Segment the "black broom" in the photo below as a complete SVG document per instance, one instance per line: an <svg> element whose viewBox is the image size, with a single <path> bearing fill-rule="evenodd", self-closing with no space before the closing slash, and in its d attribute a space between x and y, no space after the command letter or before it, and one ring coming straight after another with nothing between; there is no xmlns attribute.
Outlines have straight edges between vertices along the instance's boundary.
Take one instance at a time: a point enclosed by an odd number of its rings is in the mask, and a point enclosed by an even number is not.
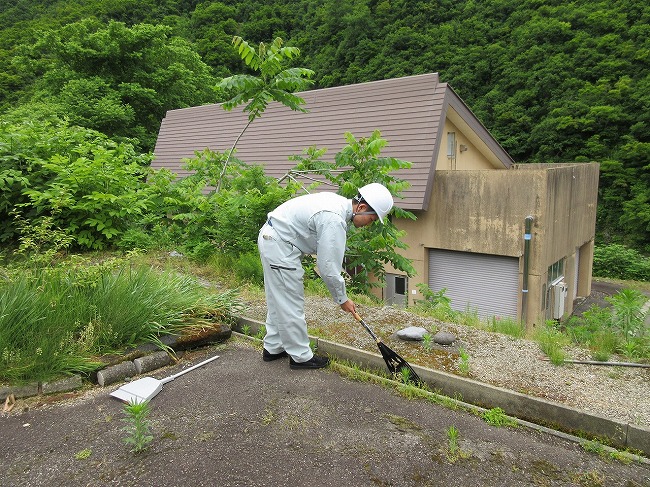
<svg viewBox="0 0 650 487"><path fill-rule="evenodd" d="M408 362L382 342L359 315L355 312L352 313L354 317L369 333L376 342L389 370L395 377L401 376L406 372L408 376L407 380L418 386L421 386L425 384L419 377Z"/></svg>

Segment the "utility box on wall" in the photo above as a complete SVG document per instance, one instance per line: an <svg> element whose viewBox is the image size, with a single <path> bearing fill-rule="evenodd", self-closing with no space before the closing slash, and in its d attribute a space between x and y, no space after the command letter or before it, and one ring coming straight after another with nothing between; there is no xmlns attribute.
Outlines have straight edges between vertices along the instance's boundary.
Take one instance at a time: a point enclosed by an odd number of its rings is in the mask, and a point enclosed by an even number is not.
<svg viewBox="0 0 650 487"><path fill-rule="evenodd" d="M386 281L385 294L384 298L387 304L392 306L405 307L407 303L408 278L404 275L386 273Z"/></svg>
<svg viewBox="0 0 650 487"><path fill-rule="evenodd" d="M552 286L552 319L561 319L565 312L565 301L568 293L568 289L567 284L563 281L561 281Z"/></svg>

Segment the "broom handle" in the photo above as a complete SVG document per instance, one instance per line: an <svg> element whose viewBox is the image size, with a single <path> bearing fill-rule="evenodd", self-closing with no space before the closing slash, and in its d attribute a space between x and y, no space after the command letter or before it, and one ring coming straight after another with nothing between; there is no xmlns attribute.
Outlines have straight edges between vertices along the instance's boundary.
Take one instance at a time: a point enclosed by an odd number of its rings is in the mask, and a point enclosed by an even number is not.
<svg viewBox="0 0 650 487"><path fill-rule="evenodd" d="M212 361L217 359L220 356L216 355L184 370L167 378L162 380L161 382L164 383L171 381L178 377L187 373Z"/></svg>
<svg viewBox="0 0 650 487"><path fill-rule="evenodd" d="M379 339L364 321L356 312L352 312L353 315L355 319L356 320L366 329L377 343L381 342L380 341Z"/></svg>

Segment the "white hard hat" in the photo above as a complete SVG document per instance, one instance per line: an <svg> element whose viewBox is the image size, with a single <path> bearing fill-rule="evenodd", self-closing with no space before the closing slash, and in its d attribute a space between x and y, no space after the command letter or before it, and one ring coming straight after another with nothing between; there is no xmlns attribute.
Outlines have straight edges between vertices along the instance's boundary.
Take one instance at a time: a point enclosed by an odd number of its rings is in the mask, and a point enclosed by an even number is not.
<svg viewBox="0 0 650 487"><path fill-rule="evenodd" d="M382 223L384 222L383 218L390 212L394 204L393 198L389 190L381 184L377 183L371 183L360 188L358 191L363 200L375 211L379 219Z"/></svg>

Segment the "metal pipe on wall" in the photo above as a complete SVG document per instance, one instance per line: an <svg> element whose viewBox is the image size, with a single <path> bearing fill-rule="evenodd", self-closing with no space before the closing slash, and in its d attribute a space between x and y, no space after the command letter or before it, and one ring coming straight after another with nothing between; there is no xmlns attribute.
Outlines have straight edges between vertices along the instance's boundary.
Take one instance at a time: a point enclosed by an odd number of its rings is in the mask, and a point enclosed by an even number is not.
<svg viewBox="0 0 650 487"><path fill-rule="evenodd" d="M522 297L522 321L525 327L527 316L528 286L529 263L530 259L530 244L532 237L531 231L533 219L530 215L525 218L524 250L523 261Z"/></svg>

